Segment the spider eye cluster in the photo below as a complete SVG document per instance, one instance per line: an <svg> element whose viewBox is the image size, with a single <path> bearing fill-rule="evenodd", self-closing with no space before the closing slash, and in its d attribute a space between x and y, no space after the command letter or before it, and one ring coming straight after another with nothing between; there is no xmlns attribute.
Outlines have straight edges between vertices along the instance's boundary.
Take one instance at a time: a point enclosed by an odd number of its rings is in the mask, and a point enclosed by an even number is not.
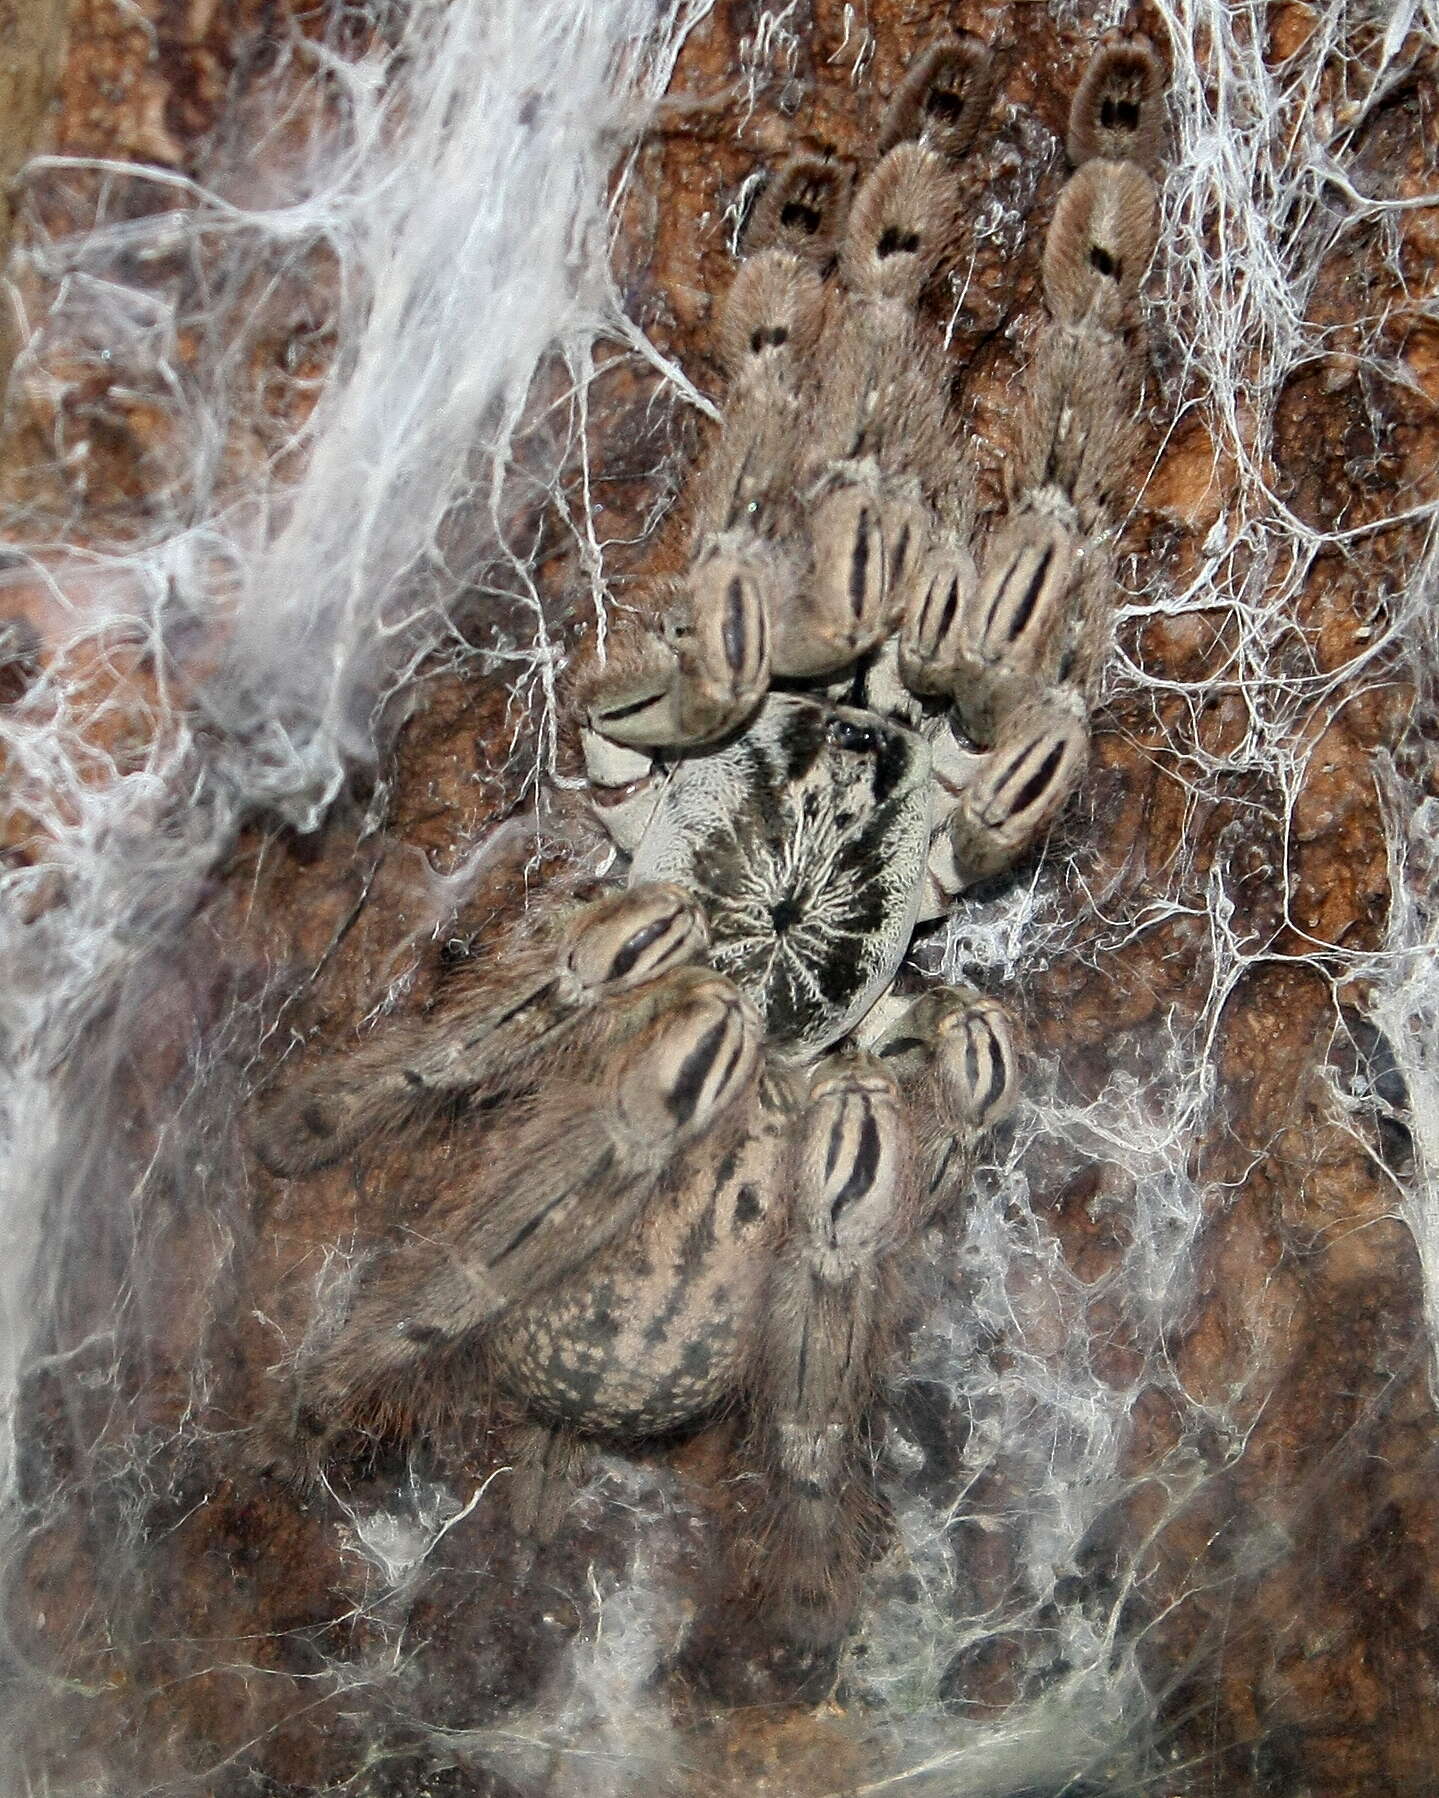
<svg viewBox="0 0 1439 1798"><path fill-rule="evenodd" d="M826 727L827 738L834 747L851 753L872 755L878 752L880 745L878 733L870 727L860 725L847 718L835 718Z"/></svg>

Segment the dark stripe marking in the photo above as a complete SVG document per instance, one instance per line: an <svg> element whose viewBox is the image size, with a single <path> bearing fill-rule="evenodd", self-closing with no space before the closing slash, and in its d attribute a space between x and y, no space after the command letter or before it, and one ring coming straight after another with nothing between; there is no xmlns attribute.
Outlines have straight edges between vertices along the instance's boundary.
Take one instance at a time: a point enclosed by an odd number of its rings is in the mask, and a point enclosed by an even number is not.
<svg viewBox="0 0 1439 1798"><path fill-rule="evenodd" d="M862 618L867 586L870 550L869 537L869 508L862 508L851 558L849 586L849 596L852 614L857 619Z"/></svg>
<svg viewBox="0 0 1439 1798"><path fill-rule="evenodd" d="M1064 756L1065 745L1062 741L1054 747L1044 759L1039 769L1022 787L1014 812L1022 812L1027 810L1040 799L1051 783L1054 774Z"/></svg>
<svg viewBox="0 0 1439 1798"><path fill-rule="evenodd" d="M891 570L891 582L897 586L901 580L906 563L911 536L911 528L907 523L904 527L892 561Z"/></svg>
<svg viewBox="0 0 1439 1798"><path fill-rule="evenodd" d="M986 1112L1000 1100L1007 1085L1007 1070L1003 1054L996 1053L990 1058L991 1078L989 1087L984 1097L983 1108Z"/></svg>
<svg viewBox="0 0 1439 1798"><path fill-rule="evenodd" d="M523 1245L555 1210L572 1198L581 1185L592 1179L601 1179L609 1172L613 1159L611 1151L606 1150L595 1167L571 1183L520 1228L503 1249L486 1263L488 1268L494 1268Z"/></svg>
<svg viewBox="0 0 1439 1798"><path fill-rule="evenodd" d="M936 1192L946 1178L959 1144L957 1136L951 1136L948 1140L941 1160L929 1183L930 1193Z"/></svg>
<svg viewBox="0 0 1439 1798"><path fill-rule="evenodd" d="M939 629L935 634L933 640L936 647L948 636L958 609L960 584L957 574L949 584L942 611Z"/></svg>
<svg viewBox="0 0 1439 1798"><path fill-rule="evenodd" d="M981 1073L977 1043L972 1032L966 1034L964 1049L964 1076L967 1088L973 1094L978 1094Z"/></svg>
<svg viewBox="0 0 1439 1798"><path fill-rule="evenodd" d="M465 1037L464 1046L468 1048L473 1047L529 1009L535 1006L552 993L556 984L555 980L551 979L532 992L527 994L476 1033Z"/></svg>
<svg viewBox="0 0 1439 1798"><path fill-rule="evenodd" d="M689 1122L697 1108L706 1079L714 1063L728 1029L729 1020L727 1013L716 1020L682 1062L677 1080L665 1095L666 1108L679 1124ZM734 1059L732 1055L729 1067L733 1069Z"/></svg>
<svg viewBox="0 0 1439 1798"><path fill-rule="evenodd" d="M664 695L655 695L631 703L627 705L613 708L603 711L598 714L603 721L611 723L628 719L660 703Z"/></svg>
<svg viewBox="0 0 1439 1798"><path fill-rule="evenodd" d="M872 1109L866 1104L864 1120L861 1128L859 1149L844 1186L830 1206L831 1222L837 1222L842 1211L852 1203L866 1195L873 1187L878 1171L881 1153L881 1141L879 1129Z"/></svg>
<svg viewBox="0 0 1439 1798"><path fill-rule="evenodd" d="M1039 595L1054 557L1054 546L1052 542L1046 545L1035 573L1028 584L1014 621L1007 634L1007 640L1012 643L1019 638L1031 620L1038 602ZM1000 586L986 622L985 635L989 636L1007 597L1010 583L1007 578Z"/></svg>
<svg viewBox="0 0 1439 1798"><path fill-rule="evenodd" d="M724 621L722 629L722 640L725 657L729 668L738 674L745 666L746 634L744 628L744 583L738 575L731 579L726 588Z"/></svg>
<svg viewBox="0 0 1439 1798"><path fill-rule="evenodd" d="M627 941L615 957L608 976L613 979L624 977L632 971L645 951L671 929L676 919L676 913L669 912L634 933Z"/></svg>

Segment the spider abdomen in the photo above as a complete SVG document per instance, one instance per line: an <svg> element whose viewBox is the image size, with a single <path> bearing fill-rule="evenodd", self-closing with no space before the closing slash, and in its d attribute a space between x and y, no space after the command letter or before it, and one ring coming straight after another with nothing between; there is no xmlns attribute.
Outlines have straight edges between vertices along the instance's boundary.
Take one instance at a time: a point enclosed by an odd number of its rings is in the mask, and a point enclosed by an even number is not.
<svg viewBox="0 0 1439 1798"><path fill-rule="evenodd" d="M501 1387L530 1413L582 1432L639 1438L681 1429L730 1401L741 1387L785 1210L776 1180L788 1108L768 1105L744 1128L708 1136L672 1166L631 1233L595 1262L582 1283L568 1283L511 1312L494 1339L489 1361Z"/></svg>

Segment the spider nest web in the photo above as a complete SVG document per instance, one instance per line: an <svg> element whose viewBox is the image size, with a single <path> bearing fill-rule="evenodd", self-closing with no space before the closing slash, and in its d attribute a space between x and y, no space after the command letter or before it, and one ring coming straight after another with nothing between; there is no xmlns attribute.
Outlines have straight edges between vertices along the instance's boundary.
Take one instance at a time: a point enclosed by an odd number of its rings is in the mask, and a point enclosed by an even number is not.
<svg viewBox="0 0 1439 1798"><path fill-rule="evenodd" d="M1012 1000L1032 1042L1028 1095L931 1270L931 1307L896 1388L885 1455L899 1519L829 1710L716 1715L663 1683L702 1592L711 1517L704 1444L612 1462L552 1558L505 1545L483 1459L471 1479L417 1454L307 1510L249 1480L235 1458L247 1407L341 1291L360 1239L342 1180L278 1196L248 1173L237 1124L248 1091L291 1032L344 1037L423 992L448 940L478 938L595 851L577 813L557 680L574 631L603 628L714 411L703 329L754 173L793 147L867 156L881 97L930 28L843 6L657 9L638 0L356 7L163 19L128 4L90 47L118 69L110 143L72 122L24 174L9 290L18 344L7 407L0 717L7 814L0 878L5 1449L9 1788L17 1793L1374 1792L1433 1774L1422 1622L1439 1525L1425 1469L1439 1275L1435 702L1435 7L1185 5L960 7L943 20L1005 46L950 329L995 506L994 423L1037 314L1035 251L1060 179L1063 103L1103 29L1145 29L1171 68L1171 137L1160 248L1148 284L1148 444L1124 538L1116 649L1088 787L1041 855L929 940L927 965Z"/></svg>

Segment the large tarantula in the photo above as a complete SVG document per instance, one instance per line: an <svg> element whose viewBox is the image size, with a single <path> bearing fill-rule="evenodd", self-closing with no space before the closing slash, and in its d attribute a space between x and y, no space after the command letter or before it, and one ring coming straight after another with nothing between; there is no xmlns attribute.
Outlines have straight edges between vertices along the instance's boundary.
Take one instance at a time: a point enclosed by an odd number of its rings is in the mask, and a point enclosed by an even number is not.
<svg viewBox="0 0 1439 1798"><path fill-rule="evenodd" d="M1051 823L1084 771L1088 700L1107 644L1111 560L1107 497L1127 477L1137 386L1128 315L1152 248L1162 92L1155 55L1141 40L1105 42L1074 96L1067 149L1075 171L1060 196L1043 255L1045 324L1015 402L1008 510L974 566L972 494L951 411L952 368L925 300L952 251L961 207L955 167L988 110L988 54L976 39L945 38L918 60L889 111L877 163L853 194L840 167L804 158L783 168L759 201L718 331L731 379L722 429L684 494L673 563L575 679L596 809L631 862L629 888L541 920L504 956L464 966L428 1013L281 1082L262 1106L254 1137L262 1160L282 1175L321 1167L376 1131L446 1117L445 1168L404 1241L374 1254L335 1333L300 1369L296 1402L312 1467L341 1428L369 1419L460 1343L523 1417L514 1510L521 1529L553 1529L590 1438L648 1438L741 1406L745 1454L761 1473L756 1566L774 1628L794 1642L823 1648L846 1629L876 1517L865 1445L884 1365L906 1315L906 1254L964 1192L977 1138L1010 1107L1017 1083L1009 1023L997 1002L951 986L902 1002L889 989L917 922L940 915L962 887L1004 869Z"/></svg>

